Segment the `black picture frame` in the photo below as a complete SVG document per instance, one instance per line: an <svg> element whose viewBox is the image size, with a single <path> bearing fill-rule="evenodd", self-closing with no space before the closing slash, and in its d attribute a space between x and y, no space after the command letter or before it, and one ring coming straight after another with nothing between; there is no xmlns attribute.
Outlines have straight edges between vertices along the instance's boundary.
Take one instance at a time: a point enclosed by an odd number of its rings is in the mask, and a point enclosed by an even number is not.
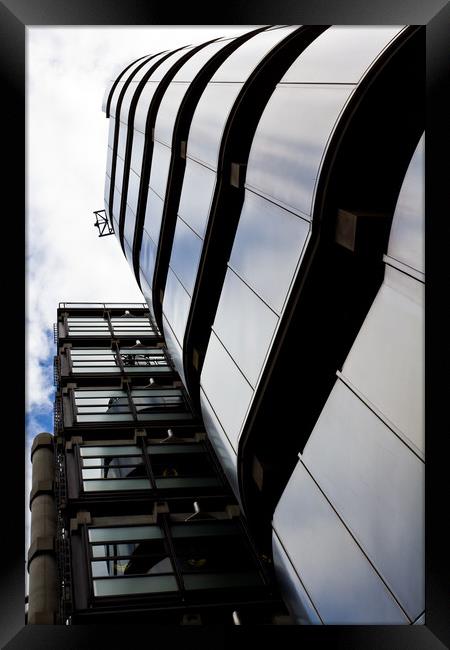
<svg viewBox="0 0 450 650"><path fill-rule="evenodd" d="M4 305L9 317L4 342L8 355L4 370L8 403L2 435L4 470L8 464L13 470L5 485L2 502L2 537L5 542L1 576L0 642L8 650L23 648L121 648L136 644L135 634L142 634L147 643L181 644L185 647L227 647L238 640L248 644L264 641L266 645L292 643L308 649L321 645L331 648L393 650L410 649L431 650L448 647L450 643L448 583L445 568L448 564L448 544L445 531L446 463L442 442L448 435L444 410L448 401L444 371L448 353L448 322L439 308L449 287L439 261L446 258L444 248L449 240L447 211L448 165L444 134L448 132L448 104L444 103L444 88L449 57L450 7L445 0L404 0L395 4L390 0L380 0L376 3L337 0L325 4L322 0L245 3L230 2L213 13L212 4L208 7L185 5L179 12L173 7L139 0L124 2L49 0L4 0L0 5L0 58L2 85L4 160L7 164L8 180L4 187L4 199L10 199L3 215L6 268L3 273ZM426 294L426 443L427 461L426 484L426 623L422 626L355 626L279 627L206 629L202 628L167 629L142 626L24 626L24 576L25 564L23 507L25 502L23 467L25 437L20 423L24 405L23 373L26 351L21 355L21 341L25 341L21 262L24 249L25 143L25 27L42 25L196 25L288 24L426 24L427 47L426 236L427 289ZM11 368L18 376L12 379Z"/></svg>

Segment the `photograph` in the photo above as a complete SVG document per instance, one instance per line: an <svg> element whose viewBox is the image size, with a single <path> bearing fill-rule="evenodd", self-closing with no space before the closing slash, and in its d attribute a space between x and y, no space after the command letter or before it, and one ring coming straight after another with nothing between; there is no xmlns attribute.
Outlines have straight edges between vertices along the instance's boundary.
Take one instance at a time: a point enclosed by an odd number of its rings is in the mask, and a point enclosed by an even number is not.
<svg viewBox="0 0 450 650"><path fill-rule="evenodd" d="M436 518L429 506L429 416L425 266L433 140L429 101L431 32L423 21L393 20L241 22L234 24L120 24L120 20L49 20L46 12L22 25L22 59L7 74L9 84L23 63L24 134L25 376L24 490L10 495L25 537L13 551L22 565L13 588L13 558L4 587L5 650L38 647L76 649L121 644L138 628L177 644L221 628L223 648L241 631L247 643L262 637L322 642L336 648L446 648L442 602L437 609L436 564L430 573L430 535ZM25 12L18 7L16 30L5 30L4 50L17 35Z"/></svg>

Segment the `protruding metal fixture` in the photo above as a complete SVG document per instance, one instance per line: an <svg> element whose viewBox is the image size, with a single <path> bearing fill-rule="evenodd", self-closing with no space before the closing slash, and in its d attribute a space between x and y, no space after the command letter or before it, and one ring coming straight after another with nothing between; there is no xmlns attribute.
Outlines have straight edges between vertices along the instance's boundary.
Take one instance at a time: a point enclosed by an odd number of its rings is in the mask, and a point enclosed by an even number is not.
<svg viewBox="0 0 450 650"><path fill-rule="evenodd" d="M99 229L99 237L102 237L114 234L114 227L112 222L109 218L105 210L99 210L94 212L95 217L96 215L96 220L94 225Z"/></svg>
<svg viewBox="0 0 450 650"><path fill-rule="evenodd" d="M234 625L241 625L241 621L238 613L235 609L235 611L233 611L232 616Z"/></svg>
<svg viewBox="0 0 450 650"><path fill-rule="evenodd" d="M172 429L168 428L170 429L167 429L167 437L160 441L160 444L175 443L185 442L185 440L175 435Z"/></svg>
<svg viewBox="0 0 450 650"><path fill-rule="evenodd" d="M215 519L215 517L209 513L205 512L201 512L200 506L198 502L194 501L193 503L194 513L188 516L185 520L185 522L194 520L195 519Z"/></svg>

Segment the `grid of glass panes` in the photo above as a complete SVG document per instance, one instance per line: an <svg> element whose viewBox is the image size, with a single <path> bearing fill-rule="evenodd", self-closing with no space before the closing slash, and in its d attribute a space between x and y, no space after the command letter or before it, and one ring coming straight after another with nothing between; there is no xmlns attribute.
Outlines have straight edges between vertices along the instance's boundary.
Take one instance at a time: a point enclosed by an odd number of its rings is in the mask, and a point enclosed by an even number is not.
<svg viewBox="0 0 450 650"><path fill-rule="evenodd" d="M155 330L152 326L148 318L142 317L133 317L130 316L126 317L111 317L111 323L113 330L115 336L150 336L155 334Z"/></svg>
<svg viewBox="0 0 450 650"><path fill-rule="evenodd" d="M166 356L162 349L142 346L138 348L123 348L117 353L108 348L74 348L70 350L70 356L73 374L96 373L121 373L121 367L118 356L120 355L122 364L126 372L132 374L153 373L151 374L170 372L171 368L168 364Z"/></svg>
<svg viewBox="0 0 450 650"><path fill-rule="evenodd" d="M213 488L220 487L221 483L217 475L204 445L200 442L164 443L164 441L147 445L146 450L150 460L149 470L144 460L141 448L135 445L80 446L81 469L83 488L85 492L120 490L151 489L152 485L158 489L168 490Z"/></svg>
<svg viewBox="0 0 450 650"><path fill-rule="evenodd" d="M135 337L153 336L158 333L156 329L151 324L148 317L127 315L125 316L112 316L110 320L114 335L118 337L123 336L137 336ZM79 317L67 316L68 336L110 336L110 332L107 317L89 317L85 316Z"/></svg>
<svg viewBox="0 0 450 650"><path fill-rule="evenodd" d="M110 332L108 322L102 317L68 317L67 320L68 332L68 336L110 336Z"/></svg>
<svg viewBox="0 0 450 650"><path fill-rule="evenodd" d="M95 389L83 388L74 390L75 410L75 417L77 422L104 422L160 420L167 419L169 412L171 419L179 419L191 417L186 405L182 391L177 388L133 388L130 392L130 398L126 391L117 389ZM131 402L133 403L136 413L132 409Z"/></svg>
<svg viewBox="0 0 450 650"><path fill-rule="evenodd" d="M171 546L167 542L162 527L156 524L126 526L90 527L88 533L90 548L90 557L94 596L117 596L135 594L151 594L177 591L179 582L185 591L254 587L263 586L263 581L240 526L233 520L212 520L206 521L183 521L170 523L169 530L174 556L170 550Z"/></svg>

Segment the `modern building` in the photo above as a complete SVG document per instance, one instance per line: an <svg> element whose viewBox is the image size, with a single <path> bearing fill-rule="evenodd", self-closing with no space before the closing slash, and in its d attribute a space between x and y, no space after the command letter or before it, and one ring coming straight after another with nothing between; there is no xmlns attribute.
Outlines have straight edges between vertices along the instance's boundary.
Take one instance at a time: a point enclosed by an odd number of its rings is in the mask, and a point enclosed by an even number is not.
<svg viewBox="0 0 450 650"><path fill-rule="evenodd" d="M424 611L423 260L424 38L423 27L337 27L285 26L257 28L243 35L143 57L111 79L102 104L110 125L104 215L97 214L100 235L115 233L146 300L146 305L60 305L58 316L56 439L45 438L57 451L60 482L58 543L68 548L58 574L69 584L72 623L120 614L126 619L187 621L185 608L192 608L194 620L311 624L422 624ZM216 525L219 552L204 573L186 568L175 528L182 520L185 532L202 514ZM154 542L167 545L155 564L135 562L134 553L105 555L108 541L123 542L139 554ZM172 443L180 456L176 474L165 475L153 456ZM236 526L236 549L228 558L228 527ZM30 612L33 562L52 556L43 552L30 561ZM192 552L209 547L193 534ZM131 525L143 538L130 538Z"/></svg>

